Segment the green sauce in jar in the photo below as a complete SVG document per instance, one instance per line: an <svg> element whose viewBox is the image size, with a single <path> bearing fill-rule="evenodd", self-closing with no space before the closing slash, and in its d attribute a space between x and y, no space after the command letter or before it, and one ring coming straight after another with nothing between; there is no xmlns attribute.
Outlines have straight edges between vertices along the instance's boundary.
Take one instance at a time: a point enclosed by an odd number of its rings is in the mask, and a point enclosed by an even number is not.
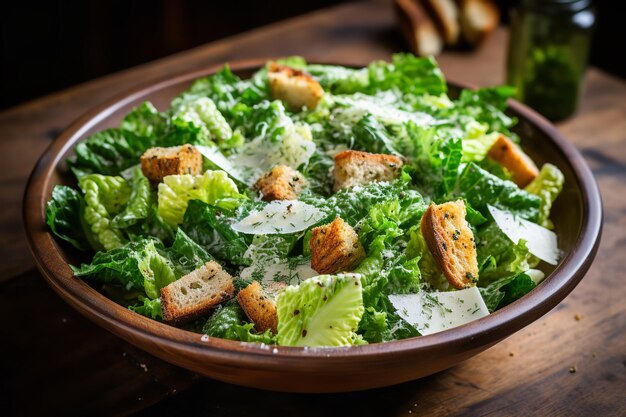
<svg viewBox="0 0 626 417"><path fill-rule="evenodd" d="M517 88L517 98L552 120L559 120L567 117L575 112L580 94L582 80L586 66L592 29L595 22L595 13L591 6L591 0L522 0L519 6L511 12L511 32L507 68L508 83Z"/></svg>

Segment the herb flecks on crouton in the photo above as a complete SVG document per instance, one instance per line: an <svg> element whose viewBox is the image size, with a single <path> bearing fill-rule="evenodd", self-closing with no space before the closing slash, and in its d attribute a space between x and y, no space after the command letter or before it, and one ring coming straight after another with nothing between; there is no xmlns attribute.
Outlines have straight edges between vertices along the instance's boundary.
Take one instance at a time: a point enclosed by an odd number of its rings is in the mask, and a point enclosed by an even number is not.
<svg viewBox="0 0 626 417"><path fill-rule="evenodd" d="M399 177L403 163L399 157L393 155L381 154L374 154L365 152L350 150L339 152L334 158L334 190L348 189L357 185L366 185L375 181L391 181Z"/></svg>
<svg viewBox="0 0 626 417"><path fill-rule="evenodd" d="M320 274L334 274L340 272L348 272L354 269L365 257L365 252L354 229L341 218L337 218L329 224L312 229L312 237L309 243L311 254L311 267Z"/></svg>
<svg viewBox="0 0 626 417"><path fill-rule="evenodd" d="M423 215L421 222L421 231L429 249L440 268L451 285L458 289L474 286L478 280L478 271L476 247L473 233L465 219L466 212L465 205L462 200L437 205L431 204Z"/></svg>
<svg viewBox="0 0 626 417"><path fill-rule="evenodd" d="M197 175L202 173L203 163L201 154L196 148L186 143L185 145L165 148L157 147L148 149L141 157L141 168L143 173L152 183L160 183L164 177L170 175L177 175L188 174Z"/></svg>
<svg viewBox="0 0 626 417"><path fill-rule="evenodd" d="M288 166L278 165L259 179L254 186L262 195L262 199L266 201L283 200L296 200L305 183L304 178L299 172Z"/></svg>
<svg viewBox="0 0 626 417"><path fill-rule="evenodd" d="M275 303L265 294L261 286L257 281L254 281L238 293L237 300L251 322L255 323L255 329L261 333L269 329L276 334L278 321L277 316Z"/></svg>

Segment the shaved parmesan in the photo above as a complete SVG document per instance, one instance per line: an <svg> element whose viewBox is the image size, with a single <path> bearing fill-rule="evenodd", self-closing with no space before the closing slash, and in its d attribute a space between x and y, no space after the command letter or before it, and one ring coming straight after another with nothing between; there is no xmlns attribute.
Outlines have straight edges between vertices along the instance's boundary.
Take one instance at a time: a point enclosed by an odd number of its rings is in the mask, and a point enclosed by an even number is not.
<svg viewBox="0 0 626 417"><path fill-rule="evenodd" d="M313 206L297 200L281 200L271 202L261 210L252 213L245 218L232 225L232 229L238 232L249 234L289 234L305 230L314 225L326 217L325 213Z"/></svg>
<svg viewBox="0 0 626 417"><path fill-rule="evenodd" d="M242 171L236 168L222 153L216 146L212 146L194 145L194 146L203 156L220 169L224 171L231 177L238 181L245 183L245 176Z"/></svg>
<svg viewBox="0 0 626 417"><path fill-rule="evenodd" d="M513 243L517 244L522 239L526 242L526 246L531 254L548 263L553 265L557 264L559 257L559 252L557 244L557 237L555 233L539 225L519 217L509 212L498 209L488 204L489 211L496 223L502 231Z"/></svg>
<svg viewBox="0 0 626 417"><path fill-rule="evenodd" d="M282 282L288 285L298 285L304 280L320 275L310 267L310 261L304 258L302 263L295 263L288 260L274 259L263 259L241 270L240 277L247 280L251 279L260 280L264 286L271 286L273 282Z"/></svg>
<svg viewBox="0 0 626 417"><path fill-rule="evenodd" d="M399 315L410 324L414 326L422 335L428 335L459 326L488 315L489 312L477 287L471 287L463 290L444 292L422 292L415 294L391 294L389 299Z"/></svg>
<svg viewBox="0 0 626 417"><path fill-rule="evenodd" d="M525 274L529 276L533 281L537 286L540 282L542 282L545 277L545 273L537 269L530 269L526 271L525 270Z"/></svg>

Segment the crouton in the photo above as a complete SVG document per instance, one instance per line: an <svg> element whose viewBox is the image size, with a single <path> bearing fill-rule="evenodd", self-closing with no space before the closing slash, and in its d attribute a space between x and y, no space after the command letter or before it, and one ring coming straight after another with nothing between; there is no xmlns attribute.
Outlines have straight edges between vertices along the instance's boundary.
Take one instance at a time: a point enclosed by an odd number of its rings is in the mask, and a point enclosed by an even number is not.
<svg viewBox="0 0 626 417"><path fill-rule="evenodd" d="M315 79L305 72L272 62L268 68L268 79L270 91L273 98L284 101L292 111L298 111L305 107L311 110L315 108L323 96L324 92L321 86Z"/></svg>
<svg viewBox="0 0 626 417"><path fill-rule="evenodd" d="M422 2L431 13L446 44L449 45L456 45L459 39L460 30L458 18L458 8L454 1L455 0L422 0Z"/></svg>
<svg viewBox="0 0 626 417"><path fill-rule="evenodd" d="M466 288L475 285L478 280L478 273L477 256L473 233L465 219L466 212L465 205L462 200L437 205L431 204L423 215L421 222L421 231L429 249L440 268L450 284L457 289Z"/></svg>
<svg viewBox="0 0 626 417"><path fill-rule="evenodd" d="M255 324L255 329L260 332L270 329L276 334L278 321L275 303L269 297L265 295L258 281L254 281L238 293L237 300L249 319Z"/></svg>
<svg viewBox="0 0 626 417"><path fill-rule="evenodd" d="M492 0L457 0L460 11L460 21L461 29L464 39L472 45L478 45L482 43L489 34L495 30L499 22L500 16L498 8Z"/></svg>
<svg viewBox="0 0 626 417"><path fill-rule="evenodd" d="M196 148L186 143L185 145L165 148L157 147L148 149L140 158L142 172L152 183L160 183L165 176L172 175L190 174L197 175L202 173L203 163L201 154Z"/></svg>
<svg viewBox="0 0 626 417"><path fill-rule="evenodd" d="M401 159L393 155L381 154L375 154L364 152L349 150L338 153L334 158L334 191L338 191L342 189L347 189L357 185L365 185L375 181L390 181L399 177L403 163Z"/></svg>
<svg viewBox="0 0 626 417"><path fill-rule="evenodd" d="M302 189L305 182L303 177L299 172L288 166L278 165L259 179L254 186L262 195L262 199L266 201L283 200L295 200Z"/></svg>
<svg viewBox="0 0 626 417"><path fill-rule="evenodd" d="M512 180L522 189L538 176L539 170L533 161L517 146L508 138L504 135L500 135L488 152L488 157L497 162L507 169L512 175Z"/></svg>
<svg viewBox="0 0 626 417"><path fill-rule="evenodd" d="M394 1L397 18L401 32L409 44L410 48L416 55L423 56L436 55L440 53L443 48L443 40L436 27L434 22L418 1L414 0L396 0Z"/></svg>
<svg viewBox="0 0 626 417"><path fill-rule="evenodd" d="M311 254L311 268L321 274L332 274L340 272L348 272L354 269L365 257L365 252L354 229L342 219L338 217L334 221L329 224L312 229L312 236L309 243Z"/></svg>
<svg viewBox="0 0 626 417"><path fill-rule="evenodd" d="M233 297L235 288L232 280L232 276L225 272L217 262L211 260L201 267L160 289L162 311L164 321L169 323L178 324L190 321L207 313L221 303Z"/></svg>

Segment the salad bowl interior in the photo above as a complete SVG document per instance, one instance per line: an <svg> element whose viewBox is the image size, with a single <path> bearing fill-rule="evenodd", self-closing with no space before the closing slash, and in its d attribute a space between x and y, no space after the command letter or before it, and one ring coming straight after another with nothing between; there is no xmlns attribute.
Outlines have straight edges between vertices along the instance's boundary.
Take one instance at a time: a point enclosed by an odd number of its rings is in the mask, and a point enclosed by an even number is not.
<svg viewBox="0 0 626 417"><path fill-rule="evenodd" d="M343 392L386 386L416 379L446 369L488 348L547 313L572 291L590 266L599 243L602 215L600 196L592 174L580 154L548 121L520 103L511 101L508 113L519 120L514 130L522 139L523 148L539 165L550 161L564 173L565 185L551 211L562 256L558 265L543 269L547 277L537 288L522 298L488 316L462 326L431 335L389 342L341 348L298 348L246 343L208 337L170 326L139 315L112 301L86 282L75 278L68 265L86 261L80 253L69 246L55 240L46 225L45 207L55 185L75 183L64 164L78 142L95 132L118 125L126 113L148 99L159 109L166 109L172 99L196 79L217 72L223 65L216 65L200 71L184 74L125 93L93 109L76 121L48 148L35 167L25 192L23 212L25 227L31 250L39 269L51 287L79 312L101 326L133 344L171 363L222 381L265 389L302 392ZM246 79L267 60L230 62L231 71ZM450 95L454 97L463 86L449 81Z"/></svg>

